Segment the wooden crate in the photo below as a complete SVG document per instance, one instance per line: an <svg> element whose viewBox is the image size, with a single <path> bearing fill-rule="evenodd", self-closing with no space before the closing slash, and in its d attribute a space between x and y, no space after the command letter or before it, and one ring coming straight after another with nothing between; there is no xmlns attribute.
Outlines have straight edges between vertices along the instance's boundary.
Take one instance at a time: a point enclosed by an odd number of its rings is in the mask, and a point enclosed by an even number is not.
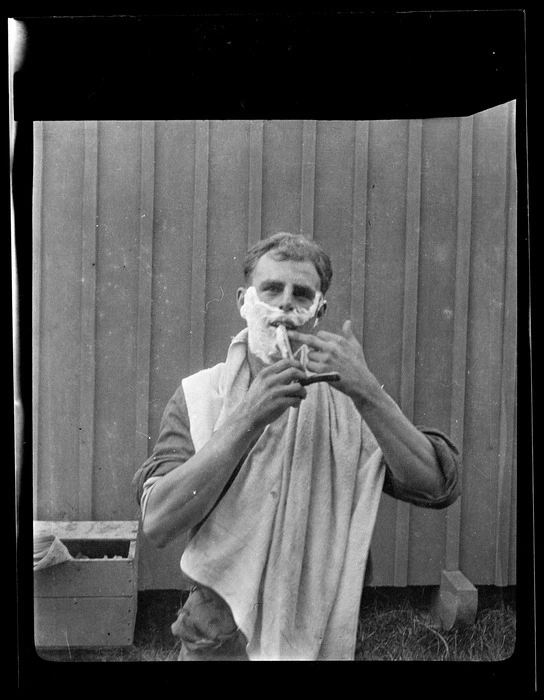
<svg viewBox="0 0 544 700"><path fill-rule="evenodd" d="M74 559L34 572L34 623L36 647L59 648L103 647L123 647L132 645L137 603L138 521L98 521L60 522L34 521L34 531L38 534L53 534L63 542Z"/></svg>

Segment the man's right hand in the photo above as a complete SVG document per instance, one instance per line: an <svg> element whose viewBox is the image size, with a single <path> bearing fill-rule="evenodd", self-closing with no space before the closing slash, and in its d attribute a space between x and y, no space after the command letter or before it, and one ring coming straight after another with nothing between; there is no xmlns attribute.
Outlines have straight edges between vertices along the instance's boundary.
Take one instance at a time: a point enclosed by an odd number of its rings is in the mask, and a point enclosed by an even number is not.
<svg viewBox="0 0 544 700"><path fill-rule="evenodd" d="M302 364L295 360L283 359L278 362L264 368L256 375L244 399L243 406L252 425L258 428L263 428L274 421L290 407L297 407L306 396L307 392L300 382L306 377Z"/></svg>
<svg viewBox="0 0 544 700"><path fill-rule="evenodd" d="M306 390L299 382L306 376L301 363L295 360L286 359L266 367L257 373L241 404L213 434L208 442L183 464L182 468L174 469L157 481L149 494L143 526L145 534L159 547L163 547L174 538L194 527L203 520L217 502L237 464L241 461L267 425L274 421L291 406L298 406L306 394Z"/></svg>

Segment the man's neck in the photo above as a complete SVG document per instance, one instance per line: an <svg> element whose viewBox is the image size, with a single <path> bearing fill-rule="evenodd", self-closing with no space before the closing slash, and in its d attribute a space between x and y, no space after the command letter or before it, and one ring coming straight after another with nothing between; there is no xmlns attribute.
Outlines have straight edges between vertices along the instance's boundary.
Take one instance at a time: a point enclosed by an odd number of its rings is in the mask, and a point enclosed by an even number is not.
<svg viewBox="0 0 544 700"><path fill-rule="evenodd" d="M250 384L255 377L266 365L262 361L251 352L248 347L247 354L248 362L250 373Z"/></svg>

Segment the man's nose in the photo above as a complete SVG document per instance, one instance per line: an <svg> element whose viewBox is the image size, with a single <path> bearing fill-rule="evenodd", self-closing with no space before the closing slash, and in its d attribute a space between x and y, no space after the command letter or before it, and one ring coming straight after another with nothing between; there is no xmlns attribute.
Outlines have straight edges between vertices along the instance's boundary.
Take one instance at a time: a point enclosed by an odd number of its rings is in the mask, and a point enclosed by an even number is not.
<svg viewBox="0 0 544 700"><path fill-rule="evenodd" d="M293 295L290 290L284 290L279 306L283 311L287 312L291 311L295 308Z"/></svg>

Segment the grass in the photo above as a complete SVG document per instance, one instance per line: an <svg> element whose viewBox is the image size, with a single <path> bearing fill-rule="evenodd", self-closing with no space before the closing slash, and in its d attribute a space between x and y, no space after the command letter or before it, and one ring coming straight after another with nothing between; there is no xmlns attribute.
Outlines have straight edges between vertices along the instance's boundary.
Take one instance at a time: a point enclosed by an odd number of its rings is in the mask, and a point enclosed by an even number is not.
<svg viewBox="0 0 544 700"><path fill-rule="evenodd" d="M404 589L368 589L364 592L361 608L355 660L440 661L502 661L513 654L516 634L516 616L515 589L480 588L476 619L472 625L447 631L434 626L429 612L433 591L430 587Z"/></svg>
<svg viewBox="0 0 544 700"><path fill-rule="evenodd" d="M387 588L366 588L362 598L355 660L442 661L498 661L508 658L514 651L516 628L515 588L502 589L491 587L480 587L478 610L474 624L462 629L447 631L433 627L429 614L429 607L434 589L429 586L405 589ZM160 662L177 661L179 649L170 628L180 604L180 594L176 591L145 591L140 593L133 645L123 649L40 651L42 658L55 661L90 662Z"/></svg>

